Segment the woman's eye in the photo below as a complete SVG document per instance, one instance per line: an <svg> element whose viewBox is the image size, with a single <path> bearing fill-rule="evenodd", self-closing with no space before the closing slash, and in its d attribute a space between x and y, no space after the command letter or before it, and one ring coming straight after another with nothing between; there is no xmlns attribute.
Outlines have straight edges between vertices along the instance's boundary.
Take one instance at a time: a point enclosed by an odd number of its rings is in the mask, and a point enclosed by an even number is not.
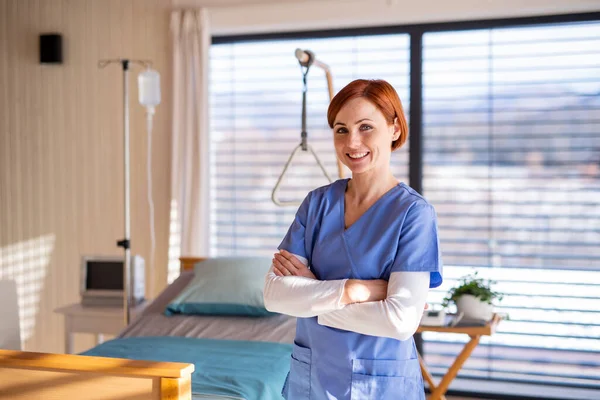
<svg viewBox="0 0 600 400"><path fill-rule="evenodd" d="M347 133L347 132L346 128L338 128L336 132L337 133Z"/></svg>
<svg viewBox="0 0 600 400"><path fill-rule="evenodd" d="M363 124L362 126L361 124L360 130L364 131L369 130L370 130L373 128L369 125Z"/></svg>

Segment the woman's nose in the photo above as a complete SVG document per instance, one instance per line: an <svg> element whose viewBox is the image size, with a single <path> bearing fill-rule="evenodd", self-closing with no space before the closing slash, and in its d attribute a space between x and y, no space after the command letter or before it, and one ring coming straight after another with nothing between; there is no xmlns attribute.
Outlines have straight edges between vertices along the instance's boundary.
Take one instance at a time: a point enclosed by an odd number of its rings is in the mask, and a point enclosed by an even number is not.
<svg viewBox="0 0 600 400"><path fill-rule="evenodd" d="M350 147L359 147L361 144L361 139L359 133L353 132L352 132L348 134L347 139L347 145Z"/></svg>

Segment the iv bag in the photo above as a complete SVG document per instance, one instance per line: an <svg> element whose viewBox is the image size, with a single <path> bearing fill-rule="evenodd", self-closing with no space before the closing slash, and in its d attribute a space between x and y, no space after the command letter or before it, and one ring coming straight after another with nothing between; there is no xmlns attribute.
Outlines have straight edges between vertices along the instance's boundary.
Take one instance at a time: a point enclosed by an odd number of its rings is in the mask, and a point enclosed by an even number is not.
<svg viewBox="0 0 600 400"><path fill-rule="evenodd" d="M146 69L138 75L139 102L144 106L148 107L148 106L152 107L157 106L160 102L160 76L157 71L150 69Z"/></svg>

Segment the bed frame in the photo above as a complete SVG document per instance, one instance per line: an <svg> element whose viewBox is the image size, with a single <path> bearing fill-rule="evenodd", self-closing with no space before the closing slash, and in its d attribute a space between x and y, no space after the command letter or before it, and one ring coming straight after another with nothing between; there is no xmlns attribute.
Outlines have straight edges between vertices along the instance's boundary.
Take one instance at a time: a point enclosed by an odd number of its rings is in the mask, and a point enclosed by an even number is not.
<svg viewBox="0 0 600 400"><path fill-rule="evenodd" d="M64 354L41 353L0 349L0 399L73 399L106 400L191 400L191 375L194 370L194 365L185 363L158 362ZM205 259L198 257L180 257L181 272L193 269L194 264Z"/></svg>

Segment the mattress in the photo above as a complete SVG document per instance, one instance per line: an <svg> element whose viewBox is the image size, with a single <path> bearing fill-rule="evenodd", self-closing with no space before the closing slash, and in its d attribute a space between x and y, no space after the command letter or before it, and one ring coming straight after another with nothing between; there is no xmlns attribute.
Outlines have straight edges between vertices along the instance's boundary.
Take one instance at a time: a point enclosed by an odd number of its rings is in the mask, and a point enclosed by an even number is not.
<svg viewBox="0 0 600 400"><path fill-rule="evenodd" d="M156 299L146 307L142 314L135 319L118 337L124 338L129 337L160 336L171 336L195 338L208 338L219 339L260 341L284 343L293 343L296 326L296 318L284 315L278 315L266 317L199 316L191 316L179 315L167 316L163 314L167 305L184 289L194 276L194 271L185 271L175 281L162 291Z"/></svg>
<svg viewBox="0 0 600 400"><path fill-rule="evenodd" d="M104 343L84 353L84 355L123 358L137 360L147 360L192 363L196 366L192 376L192 391L194 399L210 399L281 400L281 392L289 367L289 359L292 352L292 344L270 343L255 341L241 341L195 338L157 337L133 337L115 339Z"/></svg>

